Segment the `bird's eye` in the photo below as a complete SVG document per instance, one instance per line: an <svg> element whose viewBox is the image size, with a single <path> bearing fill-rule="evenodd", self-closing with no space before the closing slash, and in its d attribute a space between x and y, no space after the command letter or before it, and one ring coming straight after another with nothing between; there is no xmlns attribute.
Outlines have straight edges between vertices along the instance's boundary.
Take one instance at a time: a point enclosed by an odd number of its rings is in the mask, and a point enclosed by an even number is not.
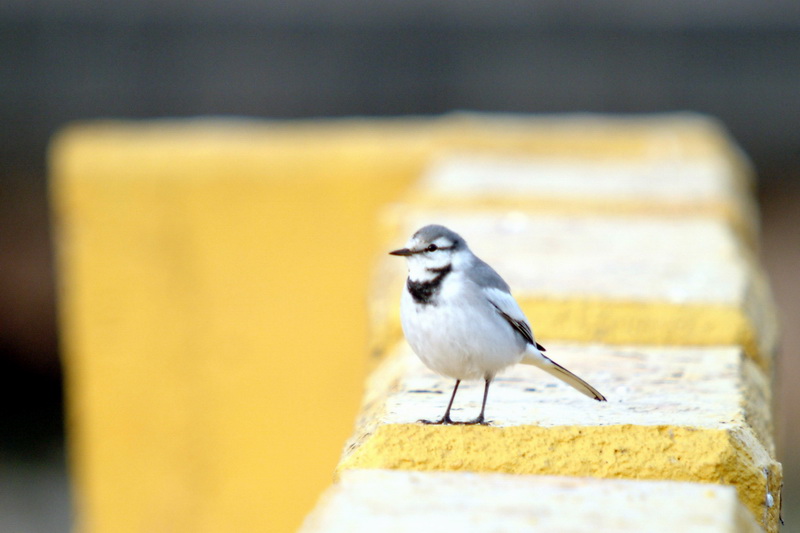
<svg viewBox="0 0 800 533"><path fill-rule="evenodd" d="M439 247L435 244L431 244L426 248L426 252L432 252L437 250L438 248Z"/></svg>

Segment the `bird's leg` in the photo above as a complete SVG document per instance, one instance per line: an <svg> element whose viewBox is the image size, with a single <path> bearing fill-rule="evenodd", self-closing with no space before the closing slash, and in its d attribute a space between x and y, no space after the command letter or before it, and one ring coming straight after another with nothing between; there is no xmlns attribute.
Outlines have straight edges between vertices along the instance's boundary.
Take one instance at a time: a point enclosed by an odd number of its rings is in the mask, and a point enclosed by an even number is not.
<svg viewBox="0 0 800 533"><path fill-rule="evenodd" d="M460 380L456 380L456 382L449 402L448 406L444 415L441 420L436 421L422 420L418 421L425 424L433 425L454 424L450 417L450 411L457 391L460 384Z"/></svg>
<svg viewBox="0 0 800 533"><path fill-rule="evenodd" d="M485 378L485 386L481 410L479 416L473 420L462 423L465 425L488 425L489 421L485 421L484 415L486 403L488 395L489 387L491 382L491 378Z"/></svg>

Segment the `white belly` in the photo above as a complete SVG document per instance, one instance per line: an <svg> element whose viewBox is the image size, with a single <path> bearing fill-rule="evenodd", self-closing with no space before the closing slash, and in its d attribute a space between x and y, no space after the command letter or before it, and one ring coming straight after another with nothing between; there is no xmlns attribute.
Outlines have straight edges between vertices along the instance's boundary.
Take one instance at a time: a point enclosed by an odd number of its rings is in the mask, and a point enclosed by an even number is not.
<svg viewBox="0 0 800 533"><path fill-rule="evenodd" d="M402 326L408 343L426 366L444 376L463 380L492 378L500 370L521 360L526 344L524 340L490 305L477 290L454 293L452 288L461 284L445 283L437 304L417 304L408 292L404 291L401 303Z"/></svg>

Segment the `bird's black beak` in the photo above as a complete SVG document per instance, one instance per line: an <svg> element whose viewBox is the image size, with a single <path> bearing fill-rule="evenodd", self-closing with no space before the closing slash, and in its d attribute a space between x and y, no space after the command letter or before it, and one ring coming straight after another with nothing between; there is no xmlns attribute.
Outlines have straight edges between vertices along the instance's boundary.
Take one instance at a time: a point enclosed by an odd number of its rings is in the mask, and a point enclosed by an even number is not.
<svg viewBox="0 0 800 533"><path fill-rule="evenodd" d="M390 255L401 256L409 256L415 253L407 248L402 248L404 249L400 249L389 252Z"/></svg>

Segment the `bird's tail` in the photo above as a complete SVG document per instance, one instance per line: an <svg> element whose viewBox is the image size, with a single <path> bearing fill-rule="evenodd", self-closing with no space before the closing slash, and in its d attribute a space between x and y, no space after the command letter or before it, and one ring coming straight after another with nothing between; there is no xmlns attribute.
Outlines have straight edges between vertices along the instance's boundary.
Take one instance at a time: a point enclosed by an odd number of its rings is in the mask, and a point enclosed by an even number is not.
<svg viewBox="0 0 800 533"><path fill-rule="evenodd" d="M565 368L553 361L538 350L535 350L531 347L525 352L521 363L535 366L545 371L564 382L583 394L597 401L606 401L605 397L591 385Z"/></svg>

